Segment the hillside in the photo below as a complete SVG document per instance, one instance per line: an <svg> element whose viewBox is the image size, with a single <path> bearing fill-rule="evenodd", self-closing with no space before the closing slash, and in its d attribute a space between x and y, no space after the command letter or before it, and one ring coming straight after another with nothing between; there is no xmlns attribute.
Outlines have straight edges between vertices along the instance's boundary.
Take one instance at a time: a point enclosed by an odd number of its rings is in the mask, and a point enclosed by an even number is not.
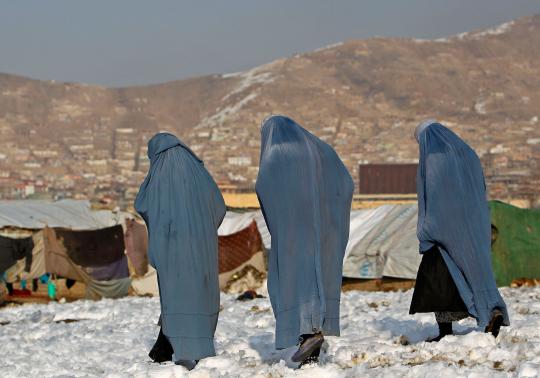
<svg viewBox="0 0 540 378"><path fill-rule="evenodd" d="M286 114L335 147L357 181L358 162L412 162L417 158L417 147L412 134L415 124L425 118L437 118L456 131L482 155L492 198L521 198L539 201L540 174L538 168L540 154L540 14L508 23L492 29L472 32L437 40L422 40L398 38L378 38L350 41L275 61L241 73L208 76L142 87L114 88L34 80L0 73L0 194L8 198L30 182L37 188L65 196L81 195L96 198L112 190L117 198L131 199L147 168L145 143L158 130L173 130L199 154L217 181L248 190L253 188L258 166L260 122L270 113Z"/></svg>

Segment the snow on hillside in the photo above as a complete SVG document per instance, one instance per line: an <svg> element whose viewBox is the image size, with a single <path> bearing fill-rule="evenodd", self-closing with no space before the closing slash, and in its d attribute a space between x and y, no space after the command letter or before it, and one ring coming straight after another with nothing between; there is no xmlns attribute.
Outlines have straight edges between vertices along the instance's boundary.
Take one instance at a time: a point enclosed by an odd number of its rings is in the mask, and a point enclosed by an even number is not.
<svg viewBox="0 0 540 378"><path fill-rule="evenodd" d="M272 62L252 69L244 72L240 72L221 75L222 78L233 78L240 79L236 86L227 94L222 98L222 102L226 102L237 95L248 90L250 91L240 99L232 102L222 108L218 108L214 113L203 118L195 127L196 130L205 127L209 127L218 126L225 122L229 117L233 116L237 113L247 104L256 98L264 85L272 83L275 79L271 71L272 67L283 60L277 60Z"/></svg>
<svg viewBox="0 0 540 378"><path fill-rule="evenodd" d="M460 33L449 37L445 37L434 39L427 39L417 38L411 39L417 43L435 42L444 43L448 43L456 40L473 39L480 39L487 36L500 35L509 32L515 24L515 21L511 21L496 26L492 28L484 29L479 31L467 32Z"/></svg>
<svg viewBox="0 0 540 378"><path fill-rule="evenodd" d="M455 36L459 39L461 39L469 37L474 38L480 38L485 36L494 35L498 35L503 34L511 30L515 23L514 21L510 21L499 25L495 27L486 29L478 32L466 33L462 33Z"/></svg>
<svg viewBox="0 0 540 378"><path fill-rule="evenodd" d="M355 377L359 376L460 377L532 377L540 375L540 288L502 289L502 293L508 304L512 323L511 327L503 328L497 339L478 330L471 320L464 320L455 327L459 335L447 337L438 343L426 343L421 340L437 334L433 314L407 315L412 292L344 292L342 299L342 338L328 338L329 346L319 365L310 365L298 370L291 369L287 361L295 350L274 351L273 344L274 321L268 299L259 299L249 302L237 303L231 295L222 295L223 310L220 315L216 336L217 357L205 359L190 374L183 368L170 363L161 365L151 363L147 355L158 331L156 324L159 313L159 302L157 298L143 298L131 297L118 300L80 301L67 304L27 305L0 309L0 376L5 377L53 376L72 377L106 376L111 377L214 377L223 376L246 377Z"/></svg>

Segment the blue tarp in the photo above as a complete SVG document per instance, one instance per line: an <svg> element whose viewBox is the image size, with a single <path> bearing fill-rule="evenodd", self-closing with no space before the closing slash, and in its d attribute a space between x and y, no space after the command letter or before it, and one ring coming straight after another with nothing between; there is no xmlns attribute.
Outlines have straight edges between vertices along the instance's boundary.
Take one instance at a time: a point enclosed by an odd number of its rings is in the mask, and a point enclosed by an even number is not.
<svg viewBox="0 0 540 378"><path fill-rule="evenodd" d="M175 136L167 133L159 133L150 140L148 146L148 155L151 161L149 172L142 185L135 201L135 208L144 219L148 228L149 240L148 252L150 263L157 271L161 305L162 329L173 347L176 360L195 360L215 355L213 339L219 312L218 257L218 241L217 230L225 215L225 205L221 194L217 186L199 158Z"/></svg>
<svg viewBox="0 0 540 378"><path fill-rule="evenodd" d="M256 185L256 190L267 226L271 235L271 251L269 255L268 289L276 321L276 349L286 348L297 344L299 335L321 331L326 335L339 335L339 312L343 258L349 234L350 210L354 185L351 177L341 160L333 149L289 118L282 116L272 116L264 122L261 131L261 152L260 167Z"/></svg>
<svg viewBox="0 0 540 378"><path fill-rule="evenodd" d="M480 160L474 151L452 131L438 123L432 123L419 132L418 137L420 156L417 179L419 214L417 230L421 253L427 251L434 245L438 246L466 306L470 314L476 318L479 326L486 326L490 319L492 310L498 308L504 313L504 325L509 325L509 320L505 304L497 288L491 266L491 232L490 213L487 200L485 182Z"/></svg>

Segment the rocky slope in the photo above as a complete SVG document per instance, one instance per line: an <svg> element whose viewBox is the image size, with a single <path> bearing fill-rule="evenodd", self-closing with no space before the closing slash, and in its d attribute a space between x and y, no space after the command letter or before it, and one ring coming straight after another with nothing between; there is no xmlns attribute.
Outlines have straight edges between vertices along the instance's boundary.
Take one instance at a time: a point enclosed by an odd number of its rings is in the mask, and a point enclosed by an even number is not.
<svg viewBox="0 0 540 378"><path fill-rule="evenodd" d="M417 122L427 117L439 119L456 131L476 149L483 159L492 197L538 199L540 144L540 14L505 24L492 29L472 32L437 40L421 40L397 38L378 38L350 41L286 58L240 73L208 76L142 87L110 88L72 83L45 82L0 73L0 176L7 180L30 180L40 178L54 186L56 181L76 192L79 184L83 193L91 196L100 190L135 188L146 168L145 141L158 130L170 130L175 132L201 156L216 179L248 190L253 188L258 166L260 122L270 113L287 114L335 147L356 179L359 162L412 162L417 158L417 147L411 133Z"/></svg>

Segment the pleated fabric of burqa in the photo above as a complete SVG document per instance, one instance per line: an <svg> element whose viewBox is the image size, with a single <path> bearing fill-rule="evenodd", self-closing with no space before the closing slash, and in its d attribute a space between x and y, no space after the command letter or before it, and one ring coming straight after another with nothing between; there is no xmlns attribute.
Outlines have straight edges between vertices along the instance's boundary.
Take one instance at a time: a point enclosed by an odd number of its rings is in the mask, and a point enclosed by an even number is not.
<svg viewBox="0 0 540 378"><path fill-rule="evenodd" d="M283 116L272 116L263 122L261 133L261 150L260 167L256 185L256 190L267 226L271 235L271 250L269 256L268 291L276 321L276 348L281 349L296 345L300 335L322 331L324 335L340 335L339 312L342 276L342 264L349 233L351 203L354 186L351 176L333 148L304 129L291 119Z"/></svg>
<svg viewBox="0 0 540 378"><path fill-rule="evenodd" d="M418 138L420 153L417 181L419 215L417 229L417 235L420 242L420 253L424 253L434 246L438 247L470 315L476 318L478 325L484 327L489 323L492 311L497 308L503 312L504 325L509 325L509 319L505 303L497 288L491 265L491 224L484 177L480 161L474 150L449 129L438 123L432 123L420 132Z"/></svg>
<svg viewBox="0 0 540 378"><path fill-rule="evenodd" d="M195 360L215 355L214 338L219 310L218 257L218 239L217 230L225 215L226 209L222 196L216 184L198 157L174 135L167 133L159 133L148 142L148 155L150 159L150 168L135 201L135 209L145 220L148 230L149 241L148 248L149 262L157 271L160 295L162 330L174 349L175 360Z"/></svg>

